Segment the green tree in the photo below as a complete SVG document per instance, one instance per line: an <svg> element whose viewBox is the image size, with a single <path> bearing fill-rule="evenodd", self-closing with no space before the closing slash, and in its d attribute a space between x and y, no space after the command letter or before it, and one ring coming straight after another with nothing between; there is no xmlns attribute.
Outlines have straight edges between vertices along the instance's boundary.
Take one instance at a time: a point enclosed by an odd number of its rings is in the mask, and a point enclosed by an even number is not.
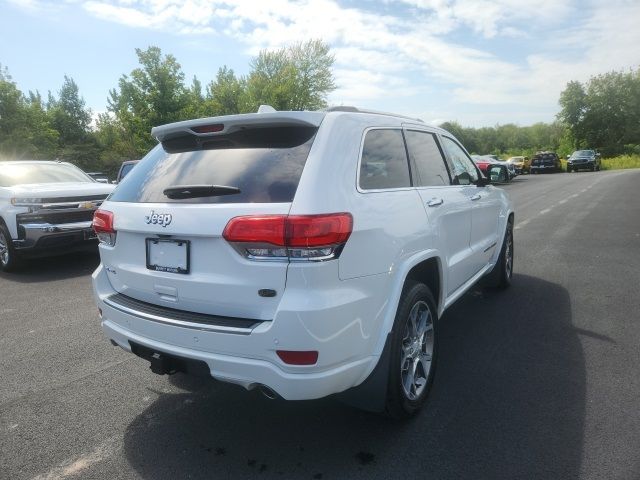
<svg viewBox="0 0 640 480"><path fill-rule="evenodd" d="M123 75L119 81L119 88L111 90L107 107L124 129L128 137L126 142L132 142L138 155L144 154L155 142L150 134L151 127L185 119L185 115L188 110L190 95L184 84L184 75L179 64L173 55L162 55L160 48L151 46L145 50L135 49L141 66L133 70L129 76Z"/></svg>
<svg viewBox="0 0 640 480"><path fill-rule="evenodd" d="M610 72L593 77L584 85L578 82L569 82L560 97L561 112L557 115L571 130L575 147L593 147L601 149L605 155L617 154L640 143L640 68L624 72Z"/></svg>
<svg viewBox="0 0 640 480"><path fill-rule="evenodd" d="M559 103L562 111L558 114L558 118L564 122L569 128L572 134L574 147L578 148L580 143L580 139L583 139L584 117L587 107L587 95L582 84L576 81L568 82L566 89L561 92Z"/></svg>
<svg viewBox="0 0 640 480"><path fill-rule="evenodd" d="M57 146L58 133L50 124L48 116L39 93L29 92L28 98L17 87L6 67L0 66L0 156L10 158L31 158L35 159L54 158Z"/></svg>
<svg viewBox="0 0 640 480"><path fill-rule="evenodd" d="M61 147L82 143L86 141L90 131L91 117L91 111L86 106L84 99L80 96L78 86L72 78L65 75L63 84L59 92L59 98L55 99L50 93L47 106L47 110L50 117L52 126L59 132L59 140Z"/></svg>
<svg viewBox="0 0 640 480"><path fill-rule="evenodd" d="M292 46L274 51L262 51L251 62L251 71L247 79L246 95L241 108L247 111L255 111L260 104L269 104L277 110L316 110L327 106L326 98L328 94L336 88L331 70L335 58L329 53L329 46L319 40L311 40L304 43L298 43Z"/></svg>
<svg viewBox="0 0 640 480"><path fill-rule="evenodd" d="M222 66L218 71L215 80L211 81L207 88L206 113L211 116L226 115L241 113L241 105L243 96L246 94L246 80L236 77L234 71L226 66Z"/></svg>
<svg viewBox="0 0 640 480"><path fill-rule="evenodd" d="M194 75L191 86L187 91L187 103L184 111L181 116L186 119L198 118L206 116L206 101L202 89L202 83Z"/></svg>

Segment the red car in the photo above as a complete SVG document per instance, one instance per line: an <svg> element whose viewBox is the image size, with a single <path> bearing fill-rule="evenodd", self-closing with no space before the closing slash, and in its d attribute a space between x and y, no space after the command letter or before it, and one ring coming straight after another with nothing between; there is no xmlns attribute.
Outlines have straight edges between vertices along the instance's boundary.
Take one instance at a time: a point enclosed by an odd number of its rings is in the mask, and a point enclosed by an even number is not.
<svg viewBox="0 0 640 480"><path fill-rule="evenodd" d="M486 155L482 156L478 155L471 155L474 162L486 177L490 177L488 170L492 165L500 165L504 170L504 174L505 182L510 182L513 177L515 177L515 170L513 166L504 162L497 160L492 156Z"/></svg>
<svg viewBox="0 0 640 480"><path fill-rule="evenodd" d="M472 159L481 171L487 176L487 170L490 165L497 162L496 160L488 156L478 155L471 155Z"/></svg>

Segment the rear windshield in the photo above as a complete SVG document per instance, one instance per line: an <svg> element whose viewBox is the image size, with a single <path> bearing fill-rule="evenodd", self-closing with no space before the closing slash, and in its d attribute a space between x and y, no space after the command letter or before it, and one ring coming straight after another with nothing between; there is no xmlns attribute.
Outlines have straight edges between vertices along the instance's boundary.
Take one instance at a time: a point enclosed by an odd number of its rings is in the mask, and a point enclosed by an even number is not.
<svg viewBox="0 0 640 480"><path fill-rule="evenodd" d="M92 183L94 180L79 169L71 165L62 163L58 164L41 162L25 163L4 163L0 162L0 187L9 187L24 184L76 182L83 182Z"/></svg>
<svg viewBox="0 0 640 480"><path fill-rule="evenodd" d="M110 197L110 201L146 203L162 202L171 203L267 203L292 202L317 129L313 127L280 127L256 128L238 131L224 136L207 137L204 141L199 137L191 135L171 139L156 147L127 175ZM191 185L213 185L235 187L241 192L225 195L180 199L170 199L163 193L166 188Z"/></svg>

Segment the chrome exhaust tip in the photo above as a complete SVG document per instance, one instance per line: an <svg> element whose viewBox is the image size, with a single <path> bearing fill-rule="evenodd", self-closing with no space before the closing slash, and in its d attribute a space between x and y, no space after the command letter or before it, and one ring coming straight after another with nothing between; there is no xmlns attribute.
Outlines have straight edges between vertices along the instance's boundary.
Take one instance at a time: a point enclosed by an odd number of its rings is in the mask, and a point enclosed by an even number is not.
<svg viewBox="0 0 640 480"><path fill-rule="evenodd" d="M267 386L265 385L259 385L258 388L259 390L267 399L272 400L277 399L279 396L276 392Z"/></svg>

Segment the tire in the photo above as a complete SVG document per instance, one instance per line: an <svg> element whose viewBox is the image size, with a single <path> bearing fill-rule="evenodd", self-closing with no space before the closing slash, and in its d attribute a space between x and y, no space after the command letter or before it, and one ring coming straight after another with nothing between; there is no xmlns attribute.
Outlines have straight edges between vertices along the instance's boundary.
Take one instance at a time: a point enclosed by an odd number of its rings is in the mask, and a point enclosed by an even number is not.
<svg viewBox="0 0 640 480"><path fill-rule="evenodd" d="M12 240L8 230L4 223L0 220L0 271L8 272L15 271L19 265L19 260L18 255L13 246Z"/></svg>
<svg viewBox="0 0 640 480"><path fill-rule="evenodd" d="M397 310L393 328L387 395L386 410L387 414L396 419L408 418L416 414L424 404L430 391L435 372L437 356L437 328L438 322L436 304L430 289L424 284L413 281L407 281Z"/></svg>
<svg viewBox="0 0 640 480"><path fill-rule="evenodd" d="M498 260L494 268L487 277L487 286L500 289L506 289L512 284L514 251L513 232L513 221L511 217L507 224L506 230L502 246Z"/></svg>
<svg viewBox="0 0 640 480"><path fill-rule="evenodd" d="M571 173L572 171L572 169L571 168L567 168L567 173Z"/></svg>

